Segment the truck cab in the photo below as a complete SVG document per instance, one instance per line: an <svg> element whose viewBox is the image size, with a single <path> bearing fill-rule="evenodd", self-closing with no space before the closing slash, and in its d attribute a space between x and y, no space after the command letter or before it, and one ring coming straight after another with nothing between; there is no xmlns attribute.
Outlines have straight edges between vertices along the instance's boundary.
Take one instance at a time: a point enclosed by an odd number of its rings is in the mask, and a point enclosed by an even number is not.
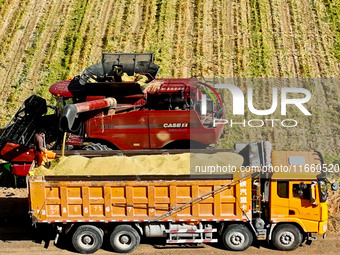
<svg viewBox="0 0 340 255"><path fill-rule="evenodd" d="M272 152L272 161L274 166L286 166L287 172L274 173L271 178L270 193L270 222L277 228L282 225L282 229L288 222L292 227L297 229L302 233L304 233L303 238L310 241L314 239L311 235L316 234L324 235L327 229L327 224L328 214L326 200L327 202L327 180L325 174L320 170L323 163L321 154L314 152L297 152L291 151L287 152L279 151ZM284 247L288 247L290 242L293 242L293 236L287 232L282 231L281 239L275 240Z"/></svg>

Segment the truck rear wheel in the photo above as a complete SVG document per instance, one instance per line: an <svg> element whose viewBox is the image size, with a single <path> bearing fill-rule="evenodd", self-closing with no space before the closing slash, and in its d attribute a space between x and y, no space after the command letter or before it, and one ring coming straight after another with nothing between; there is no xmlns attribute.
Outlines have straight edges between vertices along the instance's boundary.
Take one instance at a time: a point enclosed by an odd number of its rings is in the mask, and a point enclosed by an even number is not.
<svg viewBox="0 0 340 255"><path fill-rule="evenodd" d="M136 249L140 242L140 236L136 230L131 226L129 225L118 225L114 230L110 236L110 243L112 248L117 252L123 253L127 253L131 252Z"/></svg>
<svg viewBox="0 0 340 255"><path fill-rule="evenodd" d="M287 224L283 225L281 225L276 228L273 233L272 240L273 243L276 248L280 250L289 251L296 249L302 242L303 237L301 233L298 228L293 225Z"/></svg>
<svg viewBox="0 0 340 255"><path fill-rule="evenodd" d="M100 229L94 226L90 225L82 225L77 228L72 237L72 243L74 247L78 252L86 254L94 253L100 249L103 243L103 235Z"/></svg>
<svg viewBox="0 0 340 255"><path fill-rule="evenodd" d="M245 250L252 244L253 240L253 236L249 229L246 226L242 225L231 225L226 228L226 229L223 234L223 242L227 249L234 251L241 251Z"/></svg>

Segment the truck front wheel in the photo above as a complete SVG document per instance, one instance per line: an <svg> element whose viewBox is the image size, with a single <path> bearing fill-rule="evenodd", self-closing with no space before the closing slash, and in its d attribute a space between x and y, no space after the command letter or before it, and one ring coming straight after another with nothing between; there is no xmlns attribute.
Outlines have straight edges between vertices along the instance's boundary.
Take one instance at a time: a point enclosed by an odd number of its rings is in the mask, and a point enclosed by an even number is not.
<svg viewBox="0 0 340 255"><path fill-rule="evenodd" d="M95 252L99 250L103 243L103 237L102 233L100 229L94 226L90 225L82 225L77 228L72 237L72 243L74 247L78 252L86 254L90 254Z"/></svg>
<svg viewBox="0 0 340 255"><path fill-rule="evenodd" d="M129 253L136 249L140 242L140 236L138 233L132 226L128 225L118 225L114 230L110 236L110 242L111 246L116 252L125 253Z"/></svg>
<svg viewBox="0 0 340 255"><path fill-rule="evenodd" d="M235 251L241 251L245 250L252 244L253 240L253 236L249 229L246 226L242 225L231 225L226 228L226 229L223 234L223 242L227 249Z"/></svg>
<svg viewBox="0 0 340 255"><path fill-rule="evenodd" d="M280 250L289 251L296 249L302 242L303 237L301 233L298 228L293 225L287 224L283 225L281 225L276 228L273 233L272 240L273 243L276 248Z"/></svg>

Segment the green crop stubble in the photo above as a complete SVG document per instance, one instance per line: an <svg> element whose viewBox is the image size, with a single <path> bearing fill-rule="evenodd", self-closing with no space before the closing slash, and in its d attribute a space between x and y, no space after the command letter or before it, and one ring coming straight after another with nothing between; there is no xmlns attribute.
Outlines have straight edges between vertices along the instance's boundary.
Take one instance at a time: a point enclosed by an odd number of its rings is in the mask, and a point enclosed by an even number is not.
<svg viewBox="0 0 340 255"><path fill-rule="evenodd" d="M339 62L340 58L340 8L340 0L323 0L324 3L326 8L327 18L325 21L328 22L334 35L334 44L332 49L334 53L334 55L337 59Z"/></svg>
<svg viewBox="0 0 340 255"><path fill-rule="evenodd" d="M22 25L20 22L22 19L24 15L27 10L27 8L29 1L27 0L25 1L20 1L20 4L16 11L14 12L9 24L8 24L6 33L3 35L7 35L3 40L1 44L0 51L0 55L2 59L5 54L6 54L6 50L10 45L12 41L13 38Z"/></svg>
<svg viewBox="0 0 340 255"><path fill-rule="evenodd" d="M69 15L67 20L60 19L61 25L60 23L59 31L55 34L53 42L54 42L54 46L49 48L51 48L51 55L49 59L48 66L48 71L46 76L43 80L40 87L35 91L38 95L51 97L48 93L48 89L54 82L68 78L70 70L70 62L74 49L77 40L83 40L79 38L79 29L82 22L86 7L87 2L84 2L80 0L77 0L70 9L71 14ZM62 33L66 31L64 30L68 31L64 34Z"/></svg>
<svg viewBox="0 0 340 255"><path fill-rule="evenodd" d="M268 33L269 29L267 22L266 17L268 13L268 7L263 0L250 0L251 14L251 30L253 46L251 50L251 66L250 64L251 72L251 76L256 77L269 77L269 71L271 67L270 63L273 56L272 50L269 44L270 34Z"/></svg>
<svg viewBox="0 0 340 255"><path fill-rule="evenodd" d="M69 19L64 18L72 11L72 2L67 2L67 3L61 12L64 15L57 19L53 25L53 36L49 42L48 51L42 65L43 66L42 71L45 74L42 78L41 84L36 90L36 94L37 94L48 99L52 97L48 92L49 87L55 82L60 80L66 76L65 67L61 65L61 60L63 57L64 51L63 51L65 40L66 31L68 31Z"/></svg>
<svg viewBox="0 0 340 255"><path fill-rule="evenodd" d="M88 1L78 0L75 5L73 13L71 15L70 20L71 20L70 24L68 28L68 32L64 40L64 55L61 60L61 65L64 69L64 76L60 78L62 79L66 79L68 74L70 70L69 68L71 61L72 55L74 51L78 41L80 46L82 43L83 38L79 35L80 28L83 21L84 16L87 6Z"/></svg>
<svg viewBox="0 0 340 255"><path fill-rule="evenodd" d="M121 37L123 34L122 28L123 26L124 19L123 19L126 8L123 6L127 5L125 0L117 0L119 1L115 1L113 8L117 9L116 10L112 16L109 22L108 26L106 38L104 42L103 48L103 52L119 52L122 50L119 46L119 42L121 41Z"/></svg>
<svg viewBox="0 0 340 255"><path fill-rule="evenodd" d="M4 2L7 0L0 0L0 10L1 10L4 4Z"/></svg>

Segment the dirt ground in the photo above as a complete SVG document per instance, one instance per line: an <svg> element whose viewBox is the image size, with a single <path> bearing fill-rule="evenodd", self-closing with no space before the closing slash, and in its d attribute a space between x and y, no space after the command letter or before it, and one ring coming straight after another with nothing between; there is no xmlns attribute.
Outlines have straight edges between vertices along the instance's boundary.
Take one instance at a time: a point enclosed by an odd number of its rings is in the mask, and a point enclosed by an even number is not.
<svg viewBox="0 0 340 255"><path fill-rule="evenodd" d="M28 214L28 207L27 190L24 188L20 189L6 188L0 187L0 255L6 254L45 255L56 255L77 254L72 248L68 239L60 237L58 245L54 245L54 238L52 229L47 224L42 228L35 229L32 225ZM234 252L226 251L222 244L204 245L199 245L196 247L170 246L163 246L160 240L155 239L153 240L142 240L141 244L134 252L134 254L191 254L237 254ZM289 254L337 254L340 247L340 243L337 232L330 232L324 241L321 236L309 246L305 244ZM246 254L282 254L284 253L273 249L264 243L254 245L244 252ZM113 252L106 240L103 246L96 254L112 254Z"/></svg>
<svg viewBox="0 0 340 255"><path fill-rule="evenodd" d="M69 245L65 242L59 245L54 245L53 240L49 241L42 241L41 239L37 238L39 235L28 228L21 224L11 225L1 224L0 231L0 247L1 255L6 254L15 254L36 255L40 254L49 255L59 255L76 254ZM304 244L296 250L291 252L284 252L275 250L269 247L265 243L258 246L252 246L244 252L242 254L296 254L337 254L340 247L340 242L336 234L331 234L323 241L321 237L309 246ZM226 251L221 244L207 245L199 245L195 247L166 246L156 245L157 241L152 244L144 241L132 254L203 254L238 254L235 252ZM114 254L106 242L102 248L95 254Z"/></svg>

